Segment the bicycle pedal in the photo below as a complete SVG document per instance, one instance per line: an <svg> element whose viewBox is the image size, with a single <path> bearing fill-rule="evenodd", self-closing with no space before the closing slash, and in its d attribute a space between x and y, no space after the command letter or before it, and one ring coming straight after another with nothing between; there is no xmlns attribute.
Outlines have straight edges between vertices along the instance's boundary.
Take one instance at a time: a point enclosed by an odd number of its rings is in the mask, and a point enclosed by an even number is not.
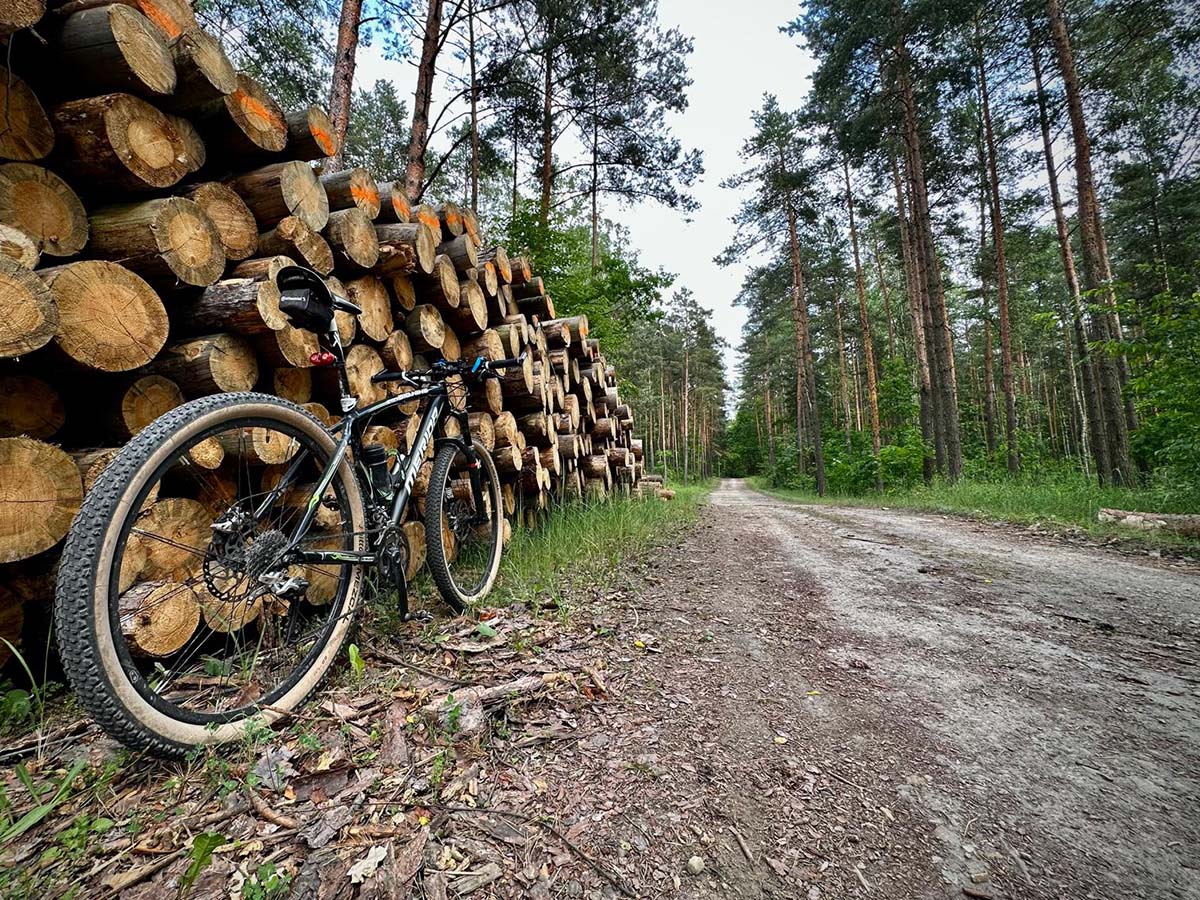
<svg viewBox="0 0 1200 900"><path fill-rule="evenodd" d="M409 622L416 622L420 624L428 624L432 622L434 617L430 611L422 609L408 612L404 617L404 621Z"/></svg>

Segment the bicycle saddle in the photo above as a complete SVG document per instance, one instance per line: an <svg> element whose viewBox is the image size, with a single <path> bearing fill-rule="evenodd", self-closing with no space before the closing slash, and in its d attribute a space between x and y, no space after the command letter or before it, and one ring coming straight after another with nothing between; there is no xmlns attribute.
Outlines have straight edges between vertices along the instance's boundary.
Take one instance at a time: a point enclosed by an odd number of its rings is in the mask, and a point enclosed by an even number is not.
<svg viewBox="0 0 1200 900"><path fill-rule="evenodd" d="M324 280L313 270L300 266L286 266L275 275L275 282L281 293L279 307L294 327L320 333L328 332L331 328L335 309L357 315L362 312L361 308L346 299L333 294Z"/></svg>

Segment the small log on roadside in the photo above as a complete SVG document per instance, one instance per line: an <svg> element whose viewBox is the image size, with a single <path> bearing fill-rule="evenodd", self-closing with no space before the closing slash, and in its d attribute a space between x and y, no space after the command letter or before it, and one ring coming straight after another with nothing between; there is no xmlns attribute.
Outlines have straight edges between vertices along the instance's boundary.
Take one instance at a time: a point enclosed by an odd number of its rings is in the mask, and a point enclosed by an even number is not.
<svg viewBox="0 0 1200 900"><path fill-rule="evenodd" d="M166 310L157 293L139 276L119 264L91 259L41 271L56 303L59 325L54 342L66 355L89 368L114 372L138 368L153 359L166 342L169 324Z"/></svg>
<svg viewBox="0 0 1200 900"><path fill-rule="evenodd" d="M321 175L320 181L328 196L330 210L340 210L356 208L362 211L370 221L380 216L381 201L377 186L370 174L365 168L355 167Z"/></svg>
<svg viewBox="0 0 1200 900"><path fill-rule="evenodd" d="M130 192L143 193L161 190L177 183L188 173L188 159L185 145L178 131L165 114L146 102L127 94L111 93L67 102L55 107L52 116L55 129L60 139L55 157L57 166L73 175L75 185L85 184L96 193Z"/></svg>
<svg viewBox="0 0 1200 900"><path fill-rule="evenodd" d="M1098 512L1098 521L1102 523L1115 524L1144 531L1162 531L1190 538L1200 538L1200 515L1190 514L1170 514L1103 508Z"/></svg>
<svg viewBox="0 0 1200 900"><path fill-rule="evenodd" d="M55 545L65 536L82 500L83 492L81 477L73 459L61 449L27 437L0 438L0 472L4 473L4 488L0 493L0 564L28 558Z"/></svg>

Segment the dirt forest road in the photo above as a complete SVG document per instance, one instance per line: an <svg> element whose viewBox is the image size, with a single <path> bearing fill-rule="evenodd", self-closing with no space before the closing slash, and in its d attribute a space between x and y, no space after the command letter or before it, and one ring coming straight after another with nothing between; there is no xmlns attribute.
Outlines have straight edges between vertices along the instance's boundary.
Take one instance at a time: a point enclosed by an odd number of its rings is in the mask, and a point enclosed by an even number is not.
<svg viewBox="0 0 1200 900"><path fill-rule="evenodd" d="M630 597L619 621L627 653L611 665L614 698L585 748L570 813L600 826L587 836L639 896L826 898L1200 898L1200 575L1187 565L1066 544L962 520L894 511L797 505L758 494L736 480L721 483L695 531L656 563L649 585Z"/></svg>

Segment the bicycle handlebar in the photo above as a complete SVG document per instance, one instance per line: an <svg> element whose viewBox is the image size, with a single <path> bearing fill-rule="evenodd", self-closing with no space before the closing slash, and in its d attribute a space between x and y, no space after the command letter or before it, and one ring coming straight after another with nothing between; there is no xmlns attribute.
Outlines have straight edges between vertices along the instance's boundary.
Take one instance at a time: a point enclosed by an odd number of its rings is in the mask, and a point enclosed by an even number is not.
<svg viewBox="0 0 1200 900"><path fill-rule="evenodd" d="M372 376L372 383L376 384L388 382L399 381L415 384L417 379L425 378L432 379L447 378L453 375L472 375L483 378L497 370L523 366L527 356L523 352L519 357L490 361L480 356L469 362L440 360L429 370L417 371L385 371Z"/></svg>

